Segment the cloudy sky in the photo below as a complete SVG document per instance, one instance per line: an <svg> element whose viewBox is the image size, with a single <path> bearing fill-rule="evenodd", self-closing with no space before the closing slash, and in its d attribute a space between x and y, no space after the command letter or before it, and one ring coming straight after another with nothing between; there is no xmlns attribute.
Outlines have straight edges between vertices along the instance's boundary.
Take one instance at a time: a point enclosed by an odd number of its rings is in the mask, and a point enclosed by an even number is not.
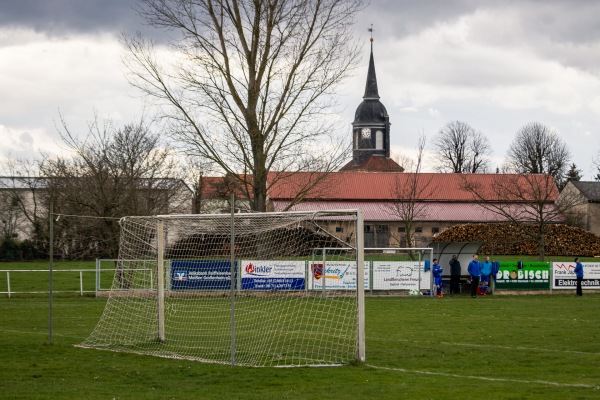
<svg viewBox="0 0 600 400"><path fill-rule="evenodd" d="M416 146L421 131L431 139L449 121L458 120L466 122L489 137L493 151L492 169L500 165L518 128L534 120L551 127L565 140L572 152L572 158L588 181L593 176L592 160L600 151L600 2L584 0L523 0L519 1L463 0L372 0L371 4L357 19L357 37L365 42L364 57L354 76L345 84L339 98L341 116L349 127L364 90L368 58L368 26L374 25L374 52L381 99L390 114L393 152L407 152ZM0 158L29 156L40 151L58 153L62 151L56 128L60 113L74 130L84 133L85 124L96 114L124 123L134 121L142 112L144 100L127 82L122 62L123 50L119 42L119 34L140 31L160 39L161 34L146 27L132 9L135 0L0 0Z"/></svg>

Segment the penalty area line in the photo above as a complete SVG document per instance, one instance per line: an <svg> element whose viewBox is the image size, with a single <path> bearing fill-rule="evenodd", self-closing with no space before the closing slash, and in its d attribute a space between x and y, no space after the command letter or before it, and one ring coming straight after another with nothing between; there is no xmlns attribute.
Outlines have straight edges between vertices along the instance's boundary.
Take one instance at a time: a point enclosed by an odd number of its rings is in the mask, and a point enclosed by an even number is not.
<svg viewBox="0 0 600 400"><path fill-rule="evenodd" d="M433 376L440 376L464 379L473 379L485 381L505 382L510 383L533 384L550 386L582 388L600 390L600 386L594 386L596 385L573 383L574 384L539 380L525 380L505 378L498 378L481 376L463 375L450 373L416 370L412 370L401 368L378 366L370 364L366 364L366 366L376 369L400 372L405 373L417 374Z"/></svg>

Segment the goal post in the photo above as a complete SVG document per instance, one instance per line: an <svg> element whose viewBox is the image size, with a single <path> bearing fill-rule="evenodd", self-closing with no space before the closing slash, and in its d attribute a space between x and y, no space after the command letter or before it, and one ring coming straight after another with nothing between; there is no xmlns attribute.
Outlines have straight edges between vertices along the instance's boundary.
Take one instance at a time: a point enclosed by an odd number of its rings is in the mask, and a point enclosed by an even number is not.
<svg viewBox="0 0 600 400"><path fill-rule="evenodd" d="M139 216L122 218L118 266L104 311L95 329L79 347L91 348L226 364L256 366L323 366L365 361L364 310L363 268L362 213L358 210L241 214ZM320 278L312 260L314 249L338 249L327 254L328 262L343 263L355 278L354 282L316 289Z"/></svg>

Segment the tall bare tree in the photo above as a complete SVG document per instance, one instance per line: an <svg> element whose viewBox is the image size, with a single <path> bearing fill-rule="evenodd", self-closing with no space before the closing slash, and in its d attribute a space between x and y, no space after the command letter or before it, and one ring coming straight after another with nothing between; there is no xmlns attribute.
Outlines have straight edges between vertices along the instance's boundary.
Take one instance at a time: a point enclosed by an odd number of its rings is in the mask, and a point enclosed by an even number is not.
<svg viewBox="0 0 600 400"><path fill-rule="evenodd" d="M583 198L575 193L569 196L563 196L561 202L557 202L558 196L558 190L553 178L550 174L494 174L492 183L483 187L476 182L464 179L461 188L471 193L480 206L496 214L505 220L513 223L521 233L535 241L538 245L539 259L543 262L545 255L545 239L547 224L565 222L565 217L571 210L582 202Z"/></svg>
<svg viewBox="0 0 600 400"><path fill-rule="evenodd" d="M566 144L552 129L538 122L532 122L522 127L517 133L508 149L507 158L507 165L513 172L520 173L543 174L551 174L559 188L562 187L570 157L570 152Z"/></svg>
<svg viewBox="0 0 600 400"><path fill-rule="evenodd" d="M425 175L421 174L424 151L426 143L426 135L420 135L416 155L416 159L409 161L405 158L405 167L407 172L397 174L391 191L395 198L391 205L391 213L396 215L404 228L405 232L406 246L410 247L414 246L413 227L414 222L427 216L427 202L421 201L428 197L433 190L431 186L431 175Z"/></svg>
<svg viewBox="0 0 600 400"><path fill-rule="evenodd" d="M489 166L489 157L491 153L491 149L488 139L481 132L477 131L468 124L461 121L451 121L442 128L434 140L434 144L438 157L438 170L441 172L464 173L469 173L486 172Z"/></svg>
<svg viewBox="0 0 600 400"><path fill-rule="evenodd" d="M161 104L174 136L202 157L211 160L228 174L237 178L245 189L253 211L265 211L266 204L269 171L298 171L309 167L329 171L337 169L347 156L350 145L340 145L335 136L337 122L332 117L333 96L338 84L348 76L359 54L359 49L352 37L354 18L363 7L363 0L140 0L138 11L150 26L176 32L172 37L168 57L158 60L160 51L152 41L139 35L123 39L129 55L125 62L130 69L130 82ZM166 60L176 60L169 65Z"/></svg>

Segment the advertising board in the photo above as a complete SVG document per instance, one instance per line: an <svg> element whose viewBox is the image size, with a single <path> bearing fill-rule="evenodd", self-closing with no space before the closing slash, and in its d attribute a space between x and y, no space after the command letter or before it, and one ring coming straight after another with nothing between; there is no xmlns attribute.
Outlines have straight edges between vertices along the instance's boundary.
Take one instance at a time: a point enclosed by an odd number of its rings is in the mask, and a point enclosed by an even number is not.
<svg viewBox="0 0 600 400"><path fill-rule="evenodd" d="M495 289L515 289L519 290L546 289L550 289L550 263L546 262L500 262L498 271L496 275Z"/></svg>
<svg viewBox="0 0 600 400"><path fill-rule="evenodd" d="M171 290L229 290L231 283L231 265L229 261L215 260L173 260L171 263ZM237 271L237 261L235 268Z"/></svg>
<svg viewBox="0 0 600 400"><path fill-rule="evenodd" d="M305 275L306 261L301 261L245 260L241 262L241 284L243 290L305 290Z"/></svg>
<svg viewBox="0 0 600 400"><path fill-rule="evenodd" d="M325 282L325 289L343 289L356 290L356 281L357 269L355 261L327 261L323 269L323 263L315 262L309 262L309 278L310 288L315 289L323 289L323 282ZM369 262L364 262L364 288L369 289Z"/></svg>
<svg viewBox="0 0 600 400"><path fill-rule="evenodd" d="M393 290L430 289L430 271L424 272L424 266L422 262L408 261L373 261L373 290Z"/></svg>
<svg viewBox="0 0 600 400"><path fill-rule="evenodd" d="M554 262L552 266L553 276L552 289L576 289L576 278L574 270L576 265L574 262ZM584 268L584 277L582 281L582 289L600 289L600 263L583 262L582 264Z"/></svg>

